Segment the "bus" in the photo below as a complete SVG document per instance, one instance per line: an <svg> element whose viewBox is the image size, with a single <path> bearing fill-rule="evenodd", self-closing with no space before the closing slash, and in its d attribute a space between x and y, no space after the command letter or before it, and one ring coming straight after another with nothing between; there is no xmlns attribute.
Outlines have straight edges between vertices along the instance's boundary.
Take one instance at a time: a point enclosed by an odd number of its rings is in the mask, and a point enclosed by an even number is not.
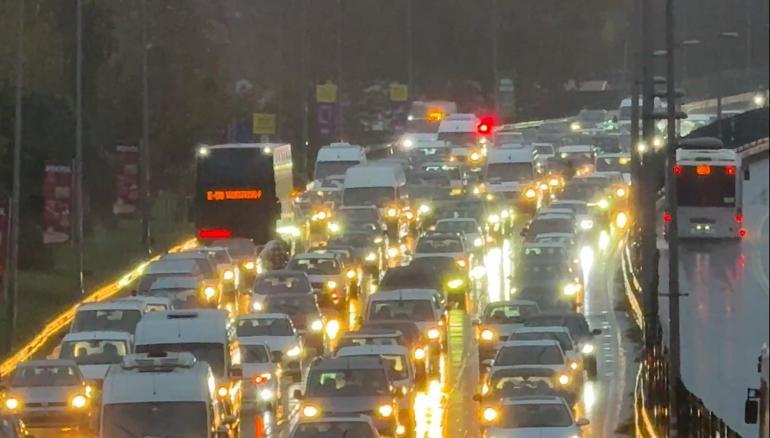
<svg viewBox="0 0 770 438"><path fill-rule="evenodd" d="M742 193L743 176L741 156L731 149L725 149L721 141L714 138L697 138L683 141L676 152L676 162L672 170L676 180L678 225L679 238L692 238L711 239L728 238L739 239L747 235L743 225Z"/></svg>
<svg viewBox="0 0 770 438"><path fill-rule="evenodd" d="M253 239L255 243L264 243L270 240L275 233L277 220L291 220L291 194L293 187L293 176L291 146L287 144L260 143L256 144L228 144L198 147L196 158L196 176L194 206L194 219L198 238L202 240L241 237Z"/></svg>

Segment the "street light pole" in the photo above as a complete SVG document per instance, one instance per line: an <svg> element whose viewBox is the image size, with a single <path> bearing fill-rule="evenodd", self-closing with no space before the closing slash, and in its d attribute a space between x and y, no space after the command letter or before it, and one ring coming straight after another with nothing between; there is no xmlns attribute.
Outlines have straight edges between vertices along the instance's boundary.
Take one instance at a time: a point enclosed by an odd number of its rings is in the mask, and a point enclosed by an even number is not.
<svg viewBox="0 0 770 438"><path fill-rule="evenodd" d="M413 90L414 84L414 56L413 54L414 50L413 46L414 42L413 37L413 4L412 0L407 0L407 27L406 31L407 35L407 76L408 92L410 97L415 95Z"/></svg>
<svg viewBox="0 0 770 438"><path fill-rule="evenodd" d="M491 9L492 15L492 21L491 25L492 35L491 37L492 41L491 47L492 53L493 75L493 85L495 105L496 112L499 112L500 101L499 96L499 80L498 51L499 24L498 13L498 0L492 0L492 5Z"/></svg>
<svg viewBox="0 0 770 438"><path fill-rule="evenodd" d="M150 199L150 161L149 126L149 101L148 78L148 37L147 14L147 0L141 0L142 68L142 127L141 154L140 158L141 162L140 195L142 200L141 207L141 239L147 253L151 255L152 249L150 219L151 202Z"/></svg>
<svg viewBox="0 0 770 438"><path fill-rule="evenodd" d="M342 97L343 65L343 33L344 21L343 0L337 0L337 7L338 19L337 23L338 27L337 32L337 54L336 58L337 68L337 104L338 118L337 122L338 140L343 142L344 130L344 114Z"/></svg>
<svg viewBox="0 0 770 438"><path fill-rule="evenodd" d="M75 210L76 214L75 223L75 240L77 253L79 292L82 296L85 292L84 275L84 201L83 186L84 180L83 175L84 171L83 142L83 26L82 0L76 0L76 88L75 111L76 115L75 162Z"/></svg>
<svg viewBox="0 0 770 438"><path fill-rule="evenodd" d="M7 326L5 343L4 347L6 352L10 351L15 332L17 319L18 283L18 262L19 242L21 171L22 125L22 108L24 69L24 46L25 0L19 0L17 39L16 71L15 110L14 143L12 192L10 211L10 235L8 253L8 264L6 284L6 320Z"/></svg>

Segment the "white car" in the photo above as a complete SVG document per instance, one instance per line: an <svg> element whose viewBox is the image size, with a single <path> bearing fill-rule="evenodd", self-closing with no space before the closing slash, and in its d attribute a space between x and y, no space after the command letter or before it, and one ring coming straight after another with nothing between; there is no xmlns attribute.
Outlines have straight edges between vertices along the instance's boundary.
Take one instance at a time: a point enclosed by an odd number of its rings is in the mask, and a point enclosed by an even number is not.
<svg viewBox="0 0 770 438"><path fill-rule="evenodd" d="M579 379L582 370L582 357L577 348L577 344L571 335L568 328L561 326L554 326L550 327L523 327L515 328L510 334L508 341L545 340L554 340L558 342L568 361L570 368Z"/></svg>
<svg viewBox="0 0 770 438"><path fill-rule="evenodd" d="M509 334L515 329L523 326L526 318L531 315L541 313L537 302L526 300L514 300L490 303L486 305L481 315L481 319L474 321L474 325L479 326L479 360L482 361L493 358L504 342L508 340Z"/></svg>
<svg viewBox="0 0 770 438"><path fill-rule="evenodd" d="M577 438L581 437L581 427L588 425L589 421L585 419L575 419L569 406L561 397L541 397L520 397L503 399L497 407L490 406L484 409L482 416L484 420L483 438Z"/></svg>
<svg viewBox="0 0 770 438"><path fill-rule="evenodd" d="M283 375L280 363L280 354L274 355L266 343L262 342L257 338L240 338L239 343L242 365L242 382L241 386L242 402L246 404L252 404L273 411L277 406L282 397L281 391L282 385L281 381Z"/></svg>
<svg viewBox="0 0 770 438"><path fill-rule="evenodd" d="M64 337L59 348L58 359L65 359L74 360L86 381L94 383L100 386L111 364L119 364L124 356L132 352L133 346L133 338L131 334L123 331L87 331L89 332L69 333Z"/></svg>
<svg viewBox="0 0 770 438"><path fill-rule="evenodd" d="M296 378L301 376L302 363L304 352L303 343L292 322L288 315L277 313L269 313L265 314L249 314L238 317L235 323L236 333L241 344L254 344L263 343L267 345L271 352L280 352L282 356L282 363L285 372Z"/></svg>
<svg viewBox="0 0 770 438"><path fill-rule="evenodd" d="M574 371L570 368L568 359L557 340L510 340L503 343L494 359L490 361L484 361L483 365L490 369L490 374L505 368L517 366L536 366L550 368L559 374L559 382L565 391L575 392L579 389L575 384Z"/></svg>
<svg viewBox="0 0 770 438"><path fill-rule="evenodd" d="M349 417L341 416L331 417L309 418L303 417L293 428L289 436L290 438L331 437L344 437L346 436L360 438L380 438L380 435L370 417L362 415Z"/></svg>
<svg viewBox="0 0 770 438"><path fill-rule="evenodd" d="M551 208L570 209L573 213L580 231L586 233L593 230L596 224L594 217L591 213L586 202L575 200L555 200L550 205Z"/></svg>
<svg viewBox="0 0 770 438"><path fill-rule="evenodd" d="M483 252L485 244L484 236L480 226L476 220L472 218L449 218L438 220L435 225L435 231L439 233L455 233L464 235L466 243L478 252Z"/></svg>

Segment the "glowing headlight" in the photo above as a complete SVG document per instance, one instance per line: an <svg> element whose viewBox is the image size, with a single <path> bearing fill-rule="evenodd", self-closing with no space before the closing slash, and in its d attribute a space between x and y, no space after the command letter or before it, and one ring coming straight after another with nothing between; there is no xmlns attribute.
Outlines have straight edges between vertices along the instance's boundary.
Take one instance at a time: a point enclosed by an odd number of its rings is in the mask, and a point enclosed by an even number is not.
<svg viewBox="0 0 770 438"><path fill-rule="evenodd" d="M414 213L411 211L406 211L404 214L405 218L409 220L413 220L414 218Z"/></svg>
<svg viewBox="0 0 770 438"><path fill-rule="evenodd" d="M301 348L298 346L294 346L287 350L286 355L287 357L294 358L298 357L301 353Z"/></svg>
<svg viewBox="0 0 770 438"><path fill-rule="evenodd" d="M213 286L209 286L204 288L204 296L209 300L213 298L216 294L217 293L216 288L212 287Z"/></svg>
<svg viewBox="0 0 770 438"><path fill-rule="evenodd" d="M472 152L470 155L470 160L473 161L479 161L481 158L481 154L477 152Z"/></svg>
<svg viewBox="0 0 770 438"><path fill-rule="evenodd" d="M84 408L87 404L87 398L83 395L75 395L70 401L70 405L71 407L76 409L80 409Z"/></svg>
<svg viewBox="0 0 770 438"><path fill-rule="evenodd" d="M336 289L338 285L336 281L332 280L330 280L326 282L326 284L327 288L332 289Z"/></svg>
<svg viewBox="0 0 770 438"><path fill-rule="evenodd" d="M622 229L625 228L628 222L628 218L627 214L623 212L619 212L616 216L615 220L615 224L618 228Z"/></svg>
<svg viewBox="0 0 770 438"><path fill-rule="evenodd" d="M310 327L312 331L317 332L319 332L323 330L324 326L323 322L320 320L317 320L313 321Z"/></svg>
<svg viewBox="0 0 770 438"><path fill-rule="evenodd" d="M412 139L404 139L402 142L402 146L405 148L409 148L413 147L414 143Z"/></svg>
<svg viewBox="0 0 770 438"><path fill-rule="evenodd" d="M484 266L475 266L471 271L471 275L474 279L479 280L483 278L486 274L486 270Z"/></svg>
<svg viewBox="0 0 770 438"><path fill-rule="evenodd" d="M604 199L599 200L599 201L597 204L599 208L604 210L608 208L609 208L609 202L608 200L603 198Z"/></svg>
<svg viewBox="0 0 770 438"><path fill-rule="evenodd" d="M453 279L448 282L447 285L449 289L457 289L461 288L464 284L464 281L461 279Z"/></svg>
<svg viewBox="0 0 770 438"><path fill-rule="evenodd" d="M580 221L580 226L582 230L586 231L590 230L594 227L594 223L593 220L588 219L584 219Z"/></svg>
<svg viewBox="0 0 770 438"><path fill-rule="evenodd" d="M378 407L378 412L380 416L385 417L390 417L393 413L393 408L391 405L385 404L387 405L382 405Z"/></svg>
<svg viewBox="0 0 770 438"><path fill-rule="evenodd" d="M429 205L425 204L421 204L418 209L419 213L424 214L426 214L430 213L431 209Z"/></svg>
<svg viewBox="0 0 770 438"><path fill-rule="evenodd" d="M395 218L398 214L398 209L393 207L389 208L388 207L387 213L388 217Z"/></svg>
<svg viewBox="0 0 770 438"><path fill-rule="evenodd" d="M496 214L493 214L488 216L487 221L492 224L496 224L500 222L500 216Z"/></svg>
<svg viewBox="0 0 770 438"><path fill-rule="evenodd" d="M484 242L482 238L478 237L474 239L473 243L475 247L480 247L482 246Z"/></svg>
<svg viewBox="0 0 770 438"><path fill-rule="evenodd" d="M524 192L524 196L529 199L531 199L535 198L537 194L535 190L531 188L529 188Z"/></svg>
<svg viewBox="0 0 770 438"><path fill-rule="evenodd" d="M326 332L327 336L331 339L335 339L339 333L340 329L340 324L338 320L332 319L326 324Z"/></svg>
<svg viewBox="0 0 770 438"><path fill-rule="evenodd" d="M397 427L396 434L399 436L404 435L406 432L405 426L403 425L398 425Z"/></svg>
<svg viewBox="0 0 770 438"><path fill-rule="evenodd" d="M439 339L441 334L440 331L436 328L431 328L426 332L428 339L435 340Z"/></svg>
<svg viewBox="0 0 770 438"><path fill-rule="evenodd" d="M325 220L328 216L326 212L324 211L319 211L313 215L313 218L317 220Z"/></svg>
<svg viewBox="0 0 770 438"><path fill-rule="evenodd" d="M414 352L414 356L415 360L420 361L424 360L426 358L426 354L425 350L421 348L417 348Z"/></svg>
<svg viewBox="0 0 770 438"><path fill-rule="evenodd" d="M251 271L255 270L256 269L256 265L255 262L251 261L244 263L244 269Z"/></svg>
<svg viewBox="0 0 770 438"><path fill-rule="evenodd" d="M262 302L254 302L252 305L253 310L257 312L260 312L264 310L264 306Z"/></svg>
<svg viewBox="0 0 770 438"><path fill-rule="evenodd" d="M496 420L498 416L498 413L496 409L489 407L483 410L483 417L484 421L488 422L492 422Z"/></svg>
<svg viewBox="0 0 770 438"><path fill-rule="evenodd" d="M548 184L552 187L556 187L560 185L560 182L558 178L550 178L548 182Z"/></svg>
<svg viewBox="0 0 770 438"><path fill-rule="evenodd" d="M626 189L622 187L618 187L615 192L615 195L619 198L624 198L627 194L627 193Z"/></svg>
<svg viewBox="0 0 770 438"><path fill-rule="evenodd" d="M269 401L273 399L274 398L274 394L272 390L268 389L263 389L260 393L260 399L263 401Z"/></svg>
<svg viewBox="0 0 770 438"><path fill-rule="evenodd" d="M581 130L582 127L580 123L576 121L570 124L570 130L574 132L574 131L578 131Z"/></svg>
<svg viewBox="0 0 770 438"><path fill-rule="evenodd" d="M395 247L388 248L387 253L387 254L389 258L394 258L398 256L400 252L399 253L399 249Z"/></svg>
<svg viewBox="0 0 770 438"><path fill-rule="evenodd" d="M378 244L383 242L383 238L381 237L375 237L373 240L374 243Z"/></svg>
<svg viewBox="0 0 770 438"><path fill-rule="evenodd" d="M335 234L340 232L341 228L339 224L335 222L329 222L327 226L329 232Z"/></svg>
<svg viewBox="0 0 770 438"><path fill-rule="evenodd" d="M351 269L346 272L346 277L349 279L353 279L357 276L357 272L356 271Z"/></svg>
<svg viewBox="0 0 770 438"><path fill-rule="evenodd" d="M577 370L578 368L578 363L573 361L571 361L569 365L572 370Z"/></svg>
<svg viewBox="0 0 770 438"><path fill-rule="evenodd" d="M568 296L573 296L577 294L580 290L581 289L580 285L571 283L565 286L563 290L564 294Z"/></svg>
<svg viewBox="0 0 770 438"><path fill-rule="evenodd" d="M484 329L483 331L482 329L480 336L483 341L488 341L486 342L493 341L495 338L495 332L489 329Z"/></svg>
<svg viewBox="0 0 770 438"><path fill-rule="evenodd" d="M304 406L302 410L302 414L303 416L308 418L312 418L316 417L320 415L320 409L314 406L310 405L306 406Z"/></svg>
<svg viewBox="0 0 770 438"><path fill-rule="evenodd" d="M231 270L226 270L225 272L224 270L223 277L224 279L230 281L228 280L233 280L235 276L234 272Z"/></svg>
<svg viewBox="0 0 770 438"><path fill-rule="evenodd" d="M587 343L583 345L581 351L584 354L592 354L594 351L594 345L589 343Z"/></svg>
<svg viewBox="0 0 770 438"><path fill-rule="evenodd" d="M227 387L225 386L219 386L217 390L217 395L222 398L226 397L228 395L229 391Z"/></svg>
<svg viewBox="0 0 770 438"><path fill-rule="evenodd" d="M561 375L560 375L558 379L560 384L563 385L567 385L570 381L569 375L563 374Z"/></svg>
<svg viewBox="0 0 770 438"><path fill-rule="evenodd" d="M467 267L467 263L466 260L462 259L458 259L457 261L456 259L456 265L461 268L465 268Z"/></svg>
<svg viewBox="0 0 770 438"><path fill-rule="evenodd" d="M373 251L366 255L365 260L365 261L369 262L373 262L376 261L377 256L376 255Z"/></svg>
<svg viewBox="0 0 770 438"><path fill-rule="evenodd" d="M13 411L17 410L20 407L21 403L19 399L12 397L10 397L5 400L4 404L6 409Z"/></svg>

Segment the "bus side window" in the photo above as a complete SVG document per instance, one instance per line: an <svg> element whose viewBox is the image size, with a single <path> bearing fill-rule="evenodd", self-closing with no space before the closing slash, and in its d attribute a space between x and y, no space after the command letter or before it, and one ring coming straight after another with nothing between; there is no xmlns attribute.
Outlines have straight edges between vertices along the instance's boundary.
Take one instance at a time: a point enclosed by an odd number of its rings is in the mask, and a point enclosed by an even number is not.
<svg viewBox="0 0 770 438"><path fill-rule="evenodd" d="M750 180L750 169L747 167L744 171L744 180Z"/></svg>

